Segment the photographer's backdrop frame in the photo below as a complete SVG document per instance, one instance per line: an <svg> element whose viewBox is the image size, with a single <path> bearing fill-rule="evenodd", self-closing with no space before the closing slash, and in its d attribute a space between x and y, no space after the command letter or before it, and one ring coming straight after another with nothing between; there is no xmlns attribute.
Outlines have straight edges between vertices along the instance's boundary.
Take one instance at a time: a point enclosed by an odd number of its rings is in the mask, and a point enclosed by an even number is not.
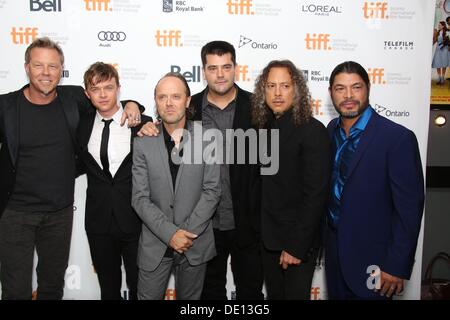
<svg viewBox="0 0 450 320"><path fill-rule="evenodd" d="M48 36L62 45L66 59L62 83L81 85L84 71L96 60L111 63L117 67L121 80L121 97L135 99L146 105L146 114L154 115L153 90L157 80L168 71L179 71L185 74L193 93L202 90L206 84L202 77L200 49L208 41L220 39L228 41L237 49L237 84L243 88L253 92L254 81L263 67L272 59L291 59L306 75L313 100L314 115L326 125L336 114L328 94L328 78L335 65L346 60L356 60L368 70L372 84L371 103L378 113L413 130L417 136L425 171L430 94L431 48L435 0L386 0L382 1L342 0L145 0L0 0L0 36L1 48L0 71L0 93L16 90L28 82L23 66L25 49L35 37ZM86 181L84 176L76 180L75 215L69 266L66 275L65 299L98 299L100 295L97 278L92 266L84 225L84 209ZM407 285L403 299L419 299L423 236L421 231L412 278ZM313 283L311 299L327 299L322 262L317 268ZM227 285L229 298L234 297L234 287L230 271ZM172 278L166 298L171 300L174 295Z"/></svg>

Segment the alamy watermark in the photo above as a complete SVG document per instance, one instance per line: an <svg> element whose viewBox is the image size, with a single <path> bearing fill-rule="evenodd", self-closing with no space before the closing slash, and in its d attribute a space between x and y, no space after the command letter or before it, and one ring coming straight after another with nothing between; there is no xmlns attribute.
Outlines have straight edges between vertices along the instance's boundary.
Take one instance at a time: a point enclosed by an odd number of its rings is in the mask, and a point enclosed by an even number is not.
<svg viewBox="0 0 450 320"><path fill-rule="evenodd" d="M200 122L193 122L193 127L192 134L189 130L183 129L176 129L182 130L183 140L178 149L174 148L171 154L172 161L176 164L200 164L204 163L209 164L259 164L261 167L261 175L273 175L277 173L279 168L279 129L248 129L244 131L243 129L227 129L223 131L216 129L204 129ZM175 135L181 132L174 132Z"/></svg>

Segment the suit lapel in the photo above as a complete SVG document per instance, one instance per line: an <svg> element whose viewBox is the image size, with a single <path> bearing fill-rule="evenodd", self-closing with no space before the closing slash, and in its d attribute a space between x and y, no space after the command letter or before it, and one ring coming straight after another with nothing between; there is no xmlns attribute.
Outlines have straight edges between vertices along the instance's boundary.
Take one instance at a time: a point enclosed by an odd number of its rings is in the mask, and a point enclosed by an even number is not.
<svg viewBox="0 0 450 320"><path fill-rule="evenodd" d="M96 113L90 113L86 115L86 121L81 121L79 131L80 133L79 137L80 141L79 141L81 149L83 150L87 148L92 132L94 124Z"/></svg>
<svg viewBox="0 0 450 320"><path fill-rule="evenodd" d="M73 141L76 146L76 131L80 116L79 113L79 109L76 100L64 91L59 85L57 89L58 96L57 97L62 107L66 122L67 122L70 134Z"/></svg>
<svg viewBox="0 0 450 320"><path fill-rule="evenodd" d="M168 161L168 155L164 140L164 136L162 130L162 124L159 124L158 127L160 134L156 137L158 141L159 149L162 163L168 183L172 198L173 198L174 194L173 182L172 181L170 169Z"/></svg>
<svg viewBox="0 0 450 320"><path fill-rule="evenodd" d="M373 112L371 118L368 123L361 137L355 153L350 163L347 175L349 179L351 175L365 152L373 139L377 131L378 121L378 114L375 112Z"/></svg>
<svg viewBox="0 0 450 320"><path fill-rule="evenodd" d="M185 144L191 144L191 153L195 152L195 150L193 150L194 137L193 136L193 127L192 122L188 121L186 125L187 125L187 131L189 132L191 139L189 139L189 137L185 130L183 133L183 139L180 145L181 149L182 147L183 149ZM176 196L177 192L179 186L181 178L182 180L183 171L185 166L184 161L181 161L178 171L175 186L175 194ZM187 160L191 161L194 159L189 159Z"/></svg>

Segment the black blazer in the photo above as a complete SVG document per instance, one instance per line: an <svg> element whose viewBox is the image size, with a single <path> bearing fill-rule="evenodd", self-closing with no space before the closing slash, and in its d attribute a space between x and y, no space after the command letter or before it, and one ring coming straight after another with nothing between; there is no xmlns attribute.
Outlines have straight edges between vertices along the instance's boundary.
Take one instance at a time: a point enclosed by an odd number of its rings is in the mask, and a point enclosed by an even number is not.
<svg viewBox="0 0 450 320"><path fill-rule="evenodd" d="M108 232L111 220L114 216L121 230L126 233L139 233L141 229L141 221L134 210L131 205L132 181L132 160L133 140L144 123L152 121L151 117L143 115L141 125L131 128L130 152L124 159L118 170L112 179L105 174L88 150L88 146L94 123L96 113L84 115L81 119L78 131L78 137L80 145L79 157L84 166L81 167L87 175L87 179L88 185L85 212L85 229L88 234L104 234Z"/></svg>
<svg viewBox="0 0 450 320"><path fill-rule="evenodd" d="M331 145L328 133L324 125L312 117L309 122L298 127L295 126L292 120L292 112L288 111L276 121L271 114L268 128L279 129L279 171L273 175L262 175L262 240L267 249L277 251L285 251L299 259L307 261L312 248L320 247L322 236L322 223L325 217L325 207L328 199L330 170L331 166Z"/></svg>
<svg viewBox="0 0 450 320"><path fill-rule="evenodd" d="M0 141L1 145L0 156L0 216L1 216L8 202L14 187L16 176L16 167L18 155L19 143L19 98L21 93L28 85L17 91L6 94L0 95ZM61 102L66 122L74 145L76 151L76 131L81 114L89 113L94 111L90 102L85 95L83 87L66 85L57 87L58 98Z"/></svg>
<svg viewBox="0 0 450 320"><path fill-rule="evenodd" d="M253 185L254 172L258 169L258 164L249 164L247 160L245 164L237 164L237 148L233 154L235 155L234 164L229 166L230 174L230 180L234 215L238 245L242 247L255 244L259 242L260 224L260 219L259 204L260 200L258 192L254 192ZM233 129L241 129L246 130L252 128L251 121L251 93L237 87L236 107L233 124ZM194 109L194 121L202 121L202 105L204 94L207 94L208 88L191 97L191 105ZM246 155L248 158L249 150L249 143L247 139L246 144Z"/></svg>

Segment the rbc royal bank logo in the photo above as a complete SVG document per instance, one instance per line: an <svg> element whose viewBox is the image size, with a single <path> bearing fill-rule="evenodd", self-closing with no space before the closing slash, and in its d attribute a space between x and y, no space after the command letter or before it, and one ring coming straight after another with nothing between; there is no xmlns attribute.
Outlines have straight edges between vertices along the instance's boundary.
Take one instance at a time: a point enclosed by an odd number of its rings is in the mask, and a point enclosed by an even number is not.
<svg viewBox="0 0 450 320"><path fill-rule="evenodd" d="M173 0L163 0L163 12L167 12L168 13L173 12Z"/></svg>

